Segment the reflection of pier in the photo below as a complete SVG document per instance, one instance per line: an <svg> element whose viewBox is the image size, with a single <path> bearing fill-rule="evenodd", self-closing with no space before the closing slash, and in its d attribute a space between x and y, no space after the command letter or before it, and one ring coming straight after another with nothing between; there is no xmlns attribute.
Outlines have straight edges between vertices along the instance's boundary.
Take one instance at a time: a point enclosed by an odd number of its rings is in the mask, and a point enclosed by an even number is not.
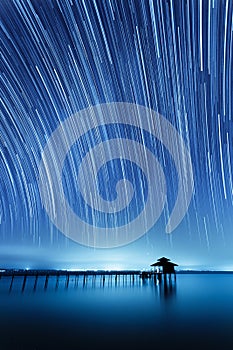
<svg viewBox="0 0 233 350"><path fill-rule="evenodd" d="M144 285L148 283L148 281L153 282L154 285L157 286L159 293L161 298L167 298L175 294L176 290L176 275L173 271L173 273L164 273L160 271L158 272L145 272L143 271L140 275L140 276Z"/></svg>
<svg viewBox="0 0 233 350"><path fill-rule="evenodd" d="M28 280L34 278L33 289L34 293L37 289L39 280L44 279L43 288L46 292L49 282L50 279L56 278L55 289L58 289L61 279L66 289L68 288L71 282L77 288L79 284L83 287L89 285L96 286L99 282L99 286L112 285L133 285L140 282L141 271L136 270L136 271L78 271L56 270L6 270L0 272L0 278L5 277L10 278L9 292L11 292L14 284L17 278L22 278L21 292L25 291L26 284Z"/></svg>
<svg viewBox="0 0 233 350"><path fill-rule="evenodd" d="M78 286L83 288L86 287L101 287L120 286L120 287L145 285L149 283L153 286L158 286L161 295L168 295L175 284L175 275L169 274L164 274L160 272L146 271L87 271L77 271L55 270L6 270L0 272L0 283L6 279L9 281L9 293L13 290L14 286L23 293L30 290L36 292L39 288L45 291L49 288L47 287L56 289L61 288L67 289L70 287L77 288Z"/></svg>
<svg viewBox="0 0 233 350"><path fill-rule="evenodd" d="M160 297L164 299L167 299L175 295L176 293L176 275L174 274L163 274L163 275L159 284L159 287Z"/></svg>
<svg viewBox="0 0 233 350"><path fill-rule="evenodd" d="M159 285L158 286L159 293L161 298L167 298L175 294L176 290L176 275L175 268L173 267L178 266L178 265L172 262L167 258L163 257L159 259L158 258L157 262L151 265L154 269L154 271L146 272L146 271L141 273L141 275L140 275L142 279L144 284L149 280L153 279L155 285Z"/></svg>
<svg viewBox="0 0 233 350"><path fill-rule="evenodd" d="M176 280L176 275L173 271L173 273L164 273L159 271L159 272L144 271L140 273L140 277L144 280L153 278L154 281L157 285L157 282L162 282L166 283L168 279L168 281Z"/></svg>

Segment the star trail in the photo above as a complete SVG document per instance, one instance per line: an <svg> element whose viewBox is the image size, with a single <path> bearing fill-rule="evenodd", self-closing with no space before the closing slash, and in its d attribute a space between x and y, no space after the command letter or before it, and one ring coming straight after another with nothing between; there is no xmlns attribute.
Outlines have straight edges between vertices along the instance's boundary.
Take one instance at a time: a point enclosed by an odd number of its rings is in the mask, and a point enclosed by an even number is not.
<svg viewBox="0 0 233 350"><path fill-rule="evenodd" d="M26 261L25 255L31 256L31 260L50 262L57 254L57 248L61 249L60 258L54 258L54 263L88 261L120 261L127 265L127 259L134 260L136 265L160 255L168 255L183 264L233 267L233 181L232 177L233 163L233 0L227 0L129 1L15 0L0 0L0 7L0 185L0 221L1 263L10 255L13 262ZM43 202L39 186L40 166L45 148L54 132L74 115L79 116L80 111L96 106L116 103L139 105L157 112L172 125L183 141L191 159L192 175L184 172L188 178L193 179L193 193L185 217L170 235L166 233L166 226L175 203L179 181L173 159L164 145L147 131L118 122L113 128L106 126L97 126L86 132L78 142L73 144L64 162L62 181L64 193L71 208L82 220L97 227L120 227L141 213L151 189L146 179L145 171L131 161L115 158L101 167L98 176L99 192L104 201L115 201L117 194L115 190L119 181L125 184L130 208L117 216L110 211L105 216L86 205L77 185L79 166L90 149L109 140L128 139L145 146L156 156L163 170L167 186L166 203L160 218L142 237L124 247L105 251L82 246L66 237L50 219ZM41 253L43 249L47 249L49 257ZM57 149L58 155L63 146L61 142Z"/></svg>

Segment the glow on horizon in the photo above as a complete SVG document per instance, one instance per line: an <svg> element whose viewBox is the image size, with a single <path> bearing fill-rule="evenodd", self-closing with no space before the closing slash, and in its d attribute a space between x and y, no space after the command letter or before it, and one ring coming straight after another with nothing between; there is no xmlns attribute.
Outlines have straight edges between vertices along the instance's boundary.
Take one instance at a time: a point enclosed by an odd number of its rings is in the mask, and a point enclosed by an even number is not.
<svg viewBox="0 0 233 350"><path fill-rule="evenodd" d="M99 265L97 264L98 267L92 268L87 268L84 264L83 268L77 267L76 269L73 265L73 267L67 267L67 268L56 266L58 267L51 267L47 269L50 270L57 270L74 272L77 271L109 271L107 272L114 271L153 271L153 268L151 266L145 267L135 265L133 268L131 265L130 269L127 265L116 264L104 265ZM182 265L174 268L176 272L183 271L199 271L203 272L207 271L218 271L233 272L233 265L220 265L216 266L204 265ZM20 267L21 270L21 268L27 271L40 269L39 266L38 268ZM5 270L5 269L1 269L0 272L6 271ZM46 268L41 268L41 269L42 270L46 270Z"/></svg>

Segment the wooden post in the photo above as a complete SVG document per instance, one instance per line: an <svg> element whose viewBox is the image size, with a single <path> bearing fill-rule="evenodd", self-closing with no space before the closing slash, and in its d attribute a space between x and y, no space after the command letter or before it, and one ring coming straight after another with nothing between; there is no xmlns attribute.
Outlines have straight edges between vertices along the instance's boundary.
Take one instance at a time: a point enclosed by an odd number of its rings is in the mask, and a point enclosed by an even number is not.
<svg viewBox="0 0 233 350"><path fill-rule="evenodd" d="M10 292L11 292L13 285L14 278L14 274L13 273L10 286L9 291Z"/></svg>
<svg viewBox="0 0 233 350"><path fill-rule="evenodd" d="M79 276L77 273L75 276L75 287L78 287Z"/></svg>
<svg viewBox="0 0 233 350"><path fill-rule="evenodd" d="M55 289L57 290L59 285L59 274L57 274L56 283Z"/></svg>
<svg viewBox="0 0 233 350"><path fill-rule="evenodd" d="M96 275L94 274L92 278L92 285L94 288L96 280Z"/></svg>
<svg viewBox="0 0 233 350"><path fill-rule="evenodd" d="M38 273L35 278L35 280L33 289L34 293L36 290L38 279Z"/></svg>
<svg viewBox="0 0 233 350"><path fill-rule="evenodd" d="M66 290L68 288L69 284L70 274L68 273L66 277Z"/></svg>
<svg viewBox="0 0 233 350"><path fill-rule="evenodd" d="M27 275L24 275L24 278L21 292L24 292L25 287L26 283Z"/></svg>
<svg viewBox="0 0 233 350"><path fill-rule="evenodd" d="M46 274L46 277L44 286L44 290L47 290L48 282L49 278L49 274Z"/></svg>

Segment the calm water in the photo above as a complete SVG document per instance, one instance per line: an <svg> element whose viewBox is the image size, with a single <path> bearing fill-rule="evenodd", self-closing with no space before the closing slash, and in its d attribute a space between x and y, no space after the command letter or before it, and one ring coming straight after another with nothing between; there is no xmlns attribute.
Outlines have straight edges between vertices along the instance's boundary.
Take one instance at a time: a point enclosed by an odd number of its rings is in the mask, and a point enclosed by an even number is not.
<svg viewBox="0 0 233 350"><path fill-rule="evenodd" d="M126 349L216 349L227 350L233 349L233 274L197 274L195 275L177 275L176 283L161 284L154 284L152 280L147 280L144 284L140 278L135 279L134 284L128 279L117 281L106 278L105 283L98 277L95 282L90 277L84 285L81 277L77 280L71 278L67 289L65 277L60 277L58 282L55 276L50 278L45 290L45 277L39 277L34 291L35 277L29 277L22 292L23 278L19 277L15 278L10 291L11 278L3 277L0 281L0 349L82 349Z"/></svg>

